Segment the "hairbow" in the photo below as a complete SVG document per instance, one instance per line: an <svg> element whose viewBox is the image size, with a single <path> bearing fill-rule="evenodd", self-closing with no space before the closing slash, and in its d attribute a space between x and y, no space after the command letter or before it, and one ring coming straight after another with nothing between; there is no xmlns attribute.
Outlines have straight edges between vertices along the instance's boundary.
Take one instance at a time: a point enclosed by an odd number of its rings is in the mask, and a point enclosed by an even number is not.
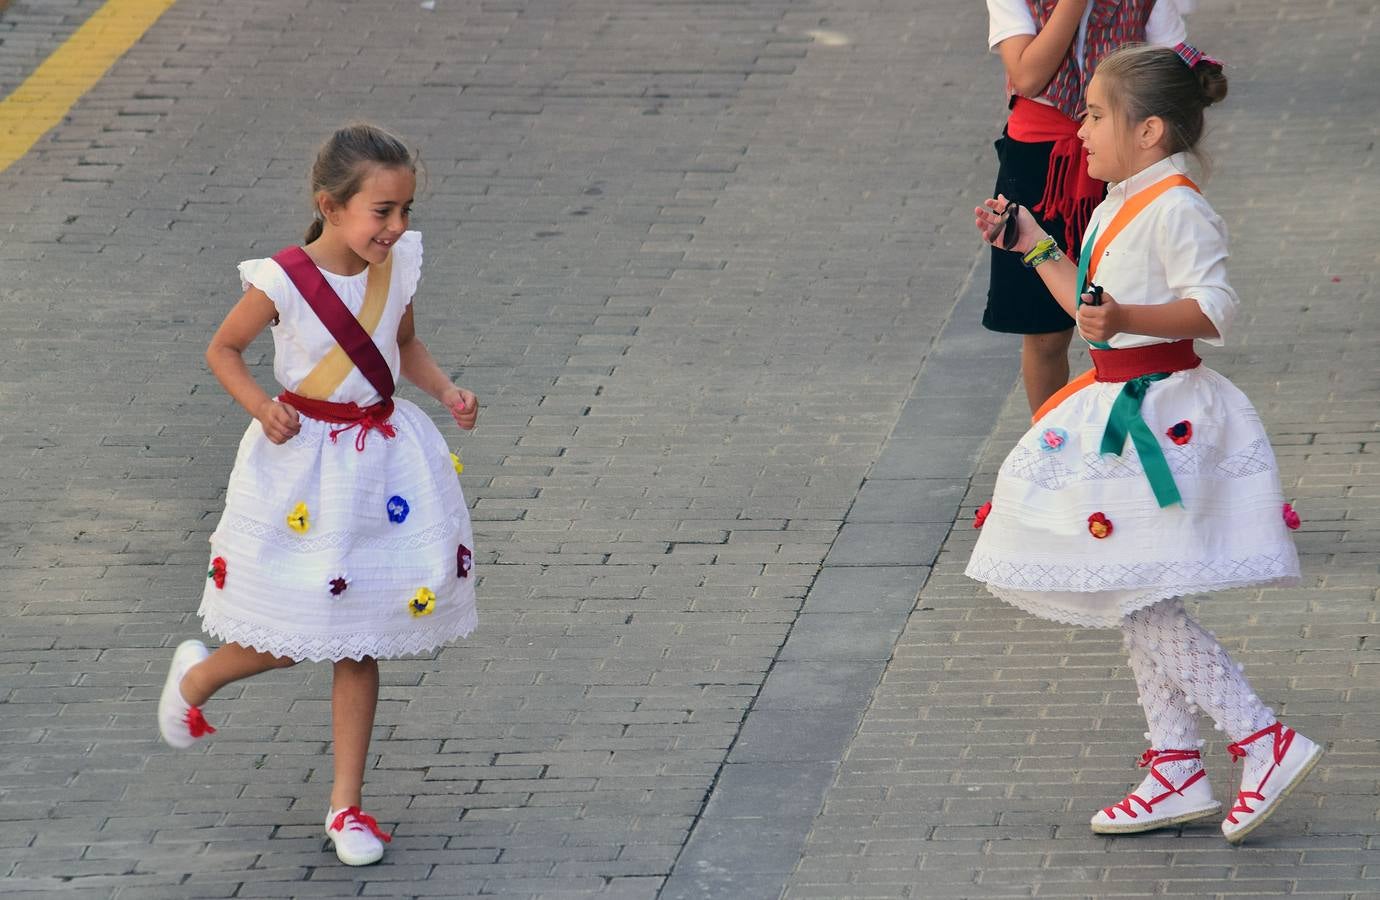
<svg viewBox="0 0 1380 900"><path fill-rule="evenodd" d="M1220 67L1224 65L1221 61L1204 54L1194 46L1184 42L1178 42L1173 49L1189 68L1193 69L1200 62L1206 62Z"/></svg>

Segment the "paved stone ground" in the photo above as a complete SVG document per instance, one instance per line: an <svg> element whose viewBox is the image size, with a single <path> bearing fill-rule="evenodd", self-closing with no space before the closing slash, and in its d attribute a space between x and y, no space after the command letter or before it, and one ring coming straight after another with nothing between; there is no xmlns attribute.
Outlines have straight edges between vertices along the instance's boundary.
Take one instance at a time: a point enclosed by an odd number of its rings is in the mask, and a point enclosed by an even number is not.
<svg viewBox="0 0 1380 900"><path fill-rule="evenodd" d="M1295 893L1359 897L1376 891L1374 623L1375 341L1365 328L1373 300L1374 230L1332 212L1373 207L1374 3L1338 3L1304 14L1253 3L1202 12L1194 33L1244 66L1218 122L1220 171L1210 193L1236 231L1235 280L1249 307L1239 343L1211 360L1245 387L1270 423L1304 517L1309 589L1215 598L1203 613L1242 654L1265 696L1332 748L1324 770L1259 841L1233 852L1201 832L1134 842L1091 840L1082 808L1125 789L1141 731L1113 643L1027 621L982 598L958 576L970 531L954 515L979 503L1017 426L1010 345L975 328L969 207L989 187L1000 100L979 4L593 1L354 3L181 0L30 155L0 176L0 328L9 340L0 365L0 525L5 602L0 609L0 863L6 897L778 897ZM194 633L206 544L245 418L203 369L203 343L235 295L234 262L293 242L306 222L305 165L322 133L352 115L383 120L421 146L429 175L417 218L429 251L419 321L430 346L485 402L479 431L460 439L480 549L482 630L429 659L388 662L367 794L397 836L383 865L356 872L338 866L317 831L329 778L329 671L305 665L230 689L207 709L222 731L207 747L176 755L153 740L153 709L171 645ZM50 47L94 4L73 3L23 34ZM252 360L270 378L266 341Z"/></svg>
<svg viewBox="0 0 1380 900"><path fill-rule="evenodd" d="M7 95L16 87L101 4L100 0L43 0L39 2L0 0L0 97Z"/></svg>

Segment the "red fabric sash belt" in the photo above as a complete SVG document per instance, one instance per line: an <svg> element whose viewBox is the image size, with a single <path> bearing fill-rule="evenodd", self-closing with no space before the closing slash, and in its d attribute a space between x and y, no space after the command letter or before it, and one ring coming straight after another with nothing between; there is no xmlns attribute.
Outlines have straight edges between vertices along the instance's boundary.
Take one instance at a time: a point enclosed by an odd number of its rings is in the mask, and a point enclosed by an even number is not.
<svg viewBox="0 0 1380 900"><path fill-rule="evenodd" d="M1201 364L1201 360L1194 350L1194 342L1190 340L1182 340L1170 343L1161 343L1135 348L1105 350L1089 348L1096 373L1096 381L1107 383L1126 382L1143 375L1183 371L1195 368Z"/></svg>
<svg viewBox="0 0 1380 900"><path fill-rule="evenodd" d="M1088 175L1087 151L1077 136L1080 124L1054 107L1021 97L1016 97L1007 124L1007 133L1013 139L1028 143L1053 142L1044 193L1040 203L1031 209L1047 217L1058 217L1064 220L1066 244L1070 256L1076 256L1081 249L1082 237L1092 212L1105 195L1105 183Z"/></svg>
<svg viewBox="0 0 1380 900"><path fill-rule="evenodd" d="M355 450L363 452L367 435L370 430L377 430L386 439L395 437L396 428L388 421L394 410L394 401L390 398L366 407L361 407L354 403L339 403L310 399L285 390L276 400L293 407L302 415L325 422L345 426L329 432L333 444L340 434L359 427L355 440Z"/></svg>

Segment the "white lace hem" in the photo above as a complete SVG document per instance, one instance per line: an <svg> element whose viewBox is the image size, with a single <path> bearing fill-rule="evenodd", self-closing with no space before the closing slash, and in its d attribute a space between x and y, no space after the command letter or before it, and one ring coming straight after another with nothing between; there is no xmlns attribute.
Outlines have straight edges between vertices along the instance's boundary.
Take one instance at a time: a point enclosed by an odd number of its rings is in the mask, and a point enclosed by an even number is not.
<svg viewBox="0 0 1380 900"><path fill-rule="evenodd" d="M1013 560L986 554L976 547L964 573L975 580L1006 589L1036 593L1058 591L1089 593L1097 592L1173 590L1159 598L1258 584L1274 583L1283 578L1297 578L1299 573L1297 555L1291 544L1285 544L1274 552L1259 553L1230 558L1201 560L1141 561L1123 563L1069 564L1026 559Z"/></svg>
<svg viewBox="0 0 1380 900"><path fill-rule="evenodd" d="M317 636L289 633L236 619L214 610L201 609L204 631L224 642L237 644L297 661L335 661L370 657L382 659L429 652L456 639L468 637L478 625L477 609L472 606L457 619L446 619L429 626L419 626L388 635L372 631Z"/></svg>
<svg viewBox="0 0 1380 900"><path fill-rule="evenodd" d="M1151 587L1123 592L1112 596L1088 593L1086 602L1104 601L1101 608L1080 607L1057 599L1076 592L1043 592L1012 589L988 583L985 588L997 599L1037 617L1058 623L1090 628L1119 628L1127 615L1172 598L1244 587L1295 586L1301 581L1297 574L1284 574L1270 580L1249 579L1188 587Z"/></svg>

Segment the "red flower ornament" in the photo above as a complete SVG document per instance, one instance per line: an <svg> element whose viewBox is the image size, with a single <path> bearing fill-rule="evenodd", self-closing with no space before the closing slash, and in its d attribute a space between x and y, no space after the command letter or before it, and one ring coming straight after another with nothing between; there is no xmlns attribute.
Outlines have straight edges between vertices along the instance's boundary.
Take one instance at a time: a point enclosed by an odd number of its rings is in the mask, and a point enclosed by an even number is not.
<svg viewBox="0 0 1380 900"><path fill-rule="evenodd" d="M991 511L992 505L990 500L978 508L975 512L973 527L980 530Z"/></svg>
<svg viewBox="0 0 1380 900"><path fill-rule="evenodd" d="M226 561L223 557L217 556L211 562L211 567L208 573L208 578L213 581L217 589L223 589L226 581L227 571L227 565Z"/></svg>
<svg viewBox="0 0 1380 900"><path fill-rule="evenodd" d="M332 596L339 596L345 592L349 585L349 579L344 576L338 576L329 582L329 590Z"/></svg>
<svg viewBox="0 0 1380 900"><path fill-rule="evenodd" d="M1101 512L1097 512L1088 517L1088 529L1094 538L1100 539L1104 539L1110 536L1113 531L1113 523Z"/></svg>
<svg viewBox="0 0 1380 900"><path fill-rule="evenodd" d="M1284 522L1290 530L1297 530L1301 525L1301 518L1289 502L1283 503L1282 513Z"/></svg>
<svg viewBox="0 0 1380 900"><path fill-rule="evenodd" d="M1179 422L1167 429L1166 434L1174 444L1182 446L1188 443L1192 437L1192 428L1191 423L1187 420Z"/></svg>

